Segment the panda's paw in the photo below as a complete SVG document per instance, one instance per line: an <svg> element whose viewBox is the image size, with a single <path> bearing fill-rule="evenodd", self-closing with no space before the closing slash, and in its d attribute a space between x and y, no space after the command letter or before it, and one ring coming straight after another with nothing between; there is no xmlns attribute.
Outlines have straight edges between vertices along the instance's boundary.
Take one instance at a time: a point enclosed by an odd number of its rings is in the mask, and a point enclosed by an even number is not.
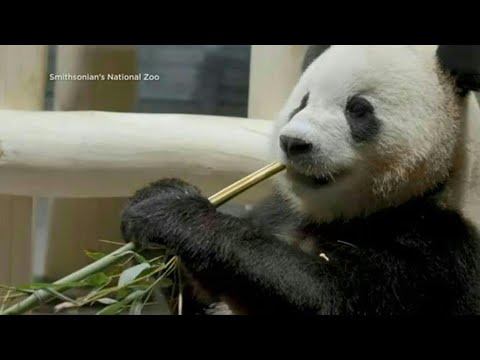
<svg viewBox="0 0 480 360"><path fill-rule="evenodd" d="M164 179L153 183L135 193L123 211L121 218L121 231L124 239L129 242L133 241L142 246L153 243L171 246L177 239L182 237L182 229L191 229L190 225L197 216L207 212L216 211L208 200L200 192L197 188L181 180L175 179Z"/></svg>
<svg viewBox="0 0 480 360"><path fill-rule="evenodd" d="M131 197L129 201L129 206L134 205L142 201L158 196L164 196L168 195L179 196L202 196L199 190L194 186L182 180L173 178L166 178L154 182L143 188L139 190Z"/></svg>
<svg viewBox="0 0 480 360"><path fill-rule="evenodd" d="M233 315L233 313L229 306L226 303L222 302L217 302L219 303L214 303L209 306L205 311L206 316L207 315Z"/></svg>

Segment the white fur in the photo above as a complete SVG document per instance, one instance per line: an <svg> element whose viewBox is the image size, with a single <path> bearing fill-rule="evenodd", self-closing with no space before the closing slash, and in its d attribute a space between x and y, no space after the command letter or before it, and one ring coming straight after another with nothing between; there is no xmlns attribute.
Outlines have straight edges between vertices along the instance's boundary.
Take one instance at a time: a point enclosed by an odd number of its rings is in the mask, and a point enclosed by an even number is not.
<svg viewBox="0 0 480 360"><path fill-rule="evenodd" d="M461 110L463 102L455 93L453 82L439 69L435 55L436 46L390 45L334 45L323 54L305 71L279 116L272 145L276 159L306 175L321 176L348 169L348 174L319 189L315 189L293 183L287 175L279 177L280 189L292 202L295 207L321 221L328 221L340 217L349 218L401 203L428 190L435 184L447 178L460 160L458 154L462 133ZM381 130L374 140L366 143L358 143L353 140L345 114L345 107L349 98L359 94L373 104L376 117L381 120ZM288 162L278 144L280 134L304 139L314 144L315 160L309 164ZM298 107L306 93L310 93L307 107L288 121L289 114Z"/></svg>

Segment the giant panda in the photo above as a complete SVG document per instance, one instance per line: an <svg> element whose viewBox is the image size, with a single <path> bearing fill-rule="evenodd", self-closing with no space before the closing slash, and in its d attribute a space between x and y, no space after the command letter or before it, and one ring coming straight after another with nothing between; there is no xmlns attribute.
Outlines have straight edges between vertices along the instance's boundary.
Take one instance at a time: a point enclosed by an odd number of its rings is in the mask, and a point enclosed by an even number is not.
<svg viewBox="0 0 480 360"><path fill-rule="evenodd" d="M286 171L276 176L275 189L269 198L256 206L244 219L219 212L196 187L178 179L160 180L137 192L122 212L121 227L124 238L142 245L160 243L170 248L180 257L189 274L212 298L221 301L234 314L271 315L280 314L353 315L478 315L480 306L480 245L476 227L465 217L459 204L463 192L465 172L466 105L472 92L480 88L480 45L314 45L306 53L302 75L278 117L272 137L272 152L274 159L286 165Z"/></svg>

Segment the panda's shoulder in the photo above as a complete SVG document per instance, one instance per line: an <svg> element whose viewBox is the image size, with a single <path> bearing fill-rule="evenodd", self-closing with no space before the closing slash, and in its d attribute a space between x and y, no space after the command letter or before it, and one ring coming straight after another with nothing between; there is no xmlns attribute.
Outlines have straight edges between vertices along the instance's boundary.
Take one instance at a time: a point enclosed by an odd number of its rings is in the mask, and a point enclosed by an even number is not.
<svg viewBox="0 0 480 360"><path fill-rule="evenodd" d="M462 253L471 254L475 253L478 257L480 254L480 234L477 227L460 213L460 211L439 209L438 214L432 216L431 223L431 229L434 238L441 238L446 244L445 249L452 251L461 251Z"/></svg>
<svg viewBox="0 0 480 360"><path fill-rule="evenodd" d="M413 240L428 243L424 245L432 246L435 249L447 249L452 250L471 245L477 247L480 243L478 229L457 210L444 208L433 201L426 201L415 207L415 203L395 214L396 218L395 223L399 224L399 239L404 241Z"/></svg>
<svg viewBox="0 0 480 360"><path fill-rule="evenodd" d="M463 215L459 210L444 208L438 205L432 203L421 210L421 218L425 221L416 223L421 227L424 226L426 231L432 232L436 235L441 235L448 238L453 237L465 237L476 236L477 232L475 227Z"/></svg>

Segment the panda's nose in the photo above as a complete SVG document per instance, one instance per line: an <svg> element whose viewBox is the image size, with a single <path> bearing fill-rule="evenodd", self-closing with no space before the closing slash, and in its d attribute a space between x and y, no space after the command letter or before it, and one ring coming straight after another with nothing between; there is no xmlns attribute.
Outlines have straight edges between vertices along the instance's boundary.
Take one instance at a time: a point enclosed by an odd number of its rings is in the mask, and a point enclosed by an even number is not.
<svg viewBox="0 0 480 360"><path fill-rule="evenodd" d="M283 135L280 135L280 146L289 159L290 158L297 156L306 154L312 150L313 146L312 144L303 140Z"/></svg>

